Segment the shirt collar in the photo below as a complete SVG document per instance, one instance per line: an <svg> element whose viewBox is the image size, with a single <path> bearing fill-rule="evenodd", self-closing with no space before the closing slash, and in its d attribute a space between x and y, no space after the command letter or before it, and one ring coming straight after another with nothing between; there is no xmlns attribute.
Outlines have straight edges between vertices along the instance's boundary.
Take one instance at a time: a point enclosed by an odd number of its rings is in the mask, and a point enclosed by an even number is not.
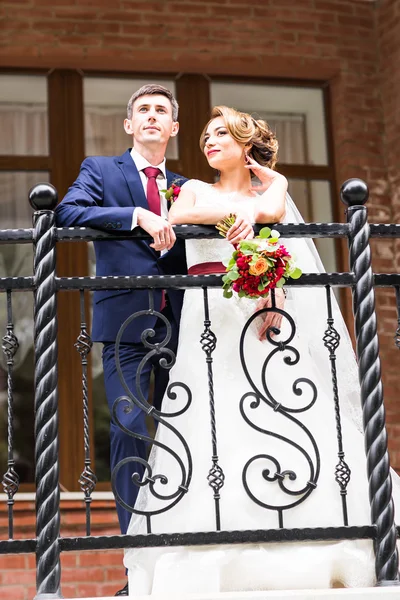
<svg viewBox="0 0 400 600"><path fill-rule="evenodd" d="M148 162L144 157L133 148L132 148L130 153L138 171L142 171L145 168L149 166L156 167L160 169L162 173L164 178L166 179L166 159L164 158L162 162L157 165L153 165Z"/></svg>

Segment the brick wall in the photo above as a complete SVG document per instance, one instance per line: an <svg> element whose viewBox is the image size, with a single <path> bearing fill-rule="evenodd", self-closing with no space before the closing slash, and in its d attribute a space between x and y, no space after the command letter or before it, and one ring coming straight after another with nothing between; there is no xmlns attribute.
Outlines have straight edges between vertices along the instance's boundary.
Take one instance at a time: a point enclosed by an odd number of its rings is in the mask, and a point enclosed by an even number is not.
<svg viewBox="0 0 400 600"><path fill-rule="evenodd" d="M378 14L378 25L380 85L384 126L384 133L383 140L386 172L386 177L382 184L382 188L386 187L389 196L391 200L392 222L399 222L400 212L400 166L399 162L400 150L400 73L398 68L400 57L400 2L396 0L386 0L380 3ZM391 352L384 364L386 389L392 401L387 405L389 422L389 431L392 451L391 456L392 461L396 466L400 466L400 405L395 400L399 385L398 374L398 355ZM387 257L394 262L397 272L400 266L400 241L394 241L392 247L392 254ZM394 317L394 308L390 314L390 308L386 307L387 319Z"/></svg>
<svg viewBox="0 0 400 600"><path fill-rule="evenodd" d="M124 571L122 550L108 551L68 552L61 554L61 580L63 596L67 598L114 596L116 591L124 586L126 582ZM36 594L35 581L35 554L23 554L21 555L0 555L0 600L32 600ZM92 501L92 535L110 535L119 533L114 501ZM64 537L85 535L85 515L83 502L69 501L61 501L61 532ZM34 537L35 524L34 519L34 502L16 502L15 507L15 539ZM0 539L7 539L7 519L4 507L0 513Z"/></svg>

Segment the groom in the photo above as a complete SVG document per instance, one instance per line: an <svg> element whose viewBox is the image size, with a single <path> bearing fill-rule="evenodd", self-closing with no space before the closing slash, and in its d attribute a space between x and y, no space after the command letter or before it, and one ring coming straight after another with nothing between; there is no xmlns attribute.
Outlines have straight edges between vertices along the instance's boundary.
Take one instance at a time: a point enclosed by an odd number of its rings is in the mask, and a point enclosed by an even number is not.
<svg viewBox="0 0 400 600"><path fill-rule="evenodd" d="M153 84L144 86L134 93L128 103L124 129L133 138L133 148L116 157L90 157L84 160L78 177L56 209L57 226L85 226L110 231L129 231L139 226L151 236L151 240L133 239L95 242L97 276L132 276L186 273L186 267L183 241L177 241L172 226L167 222L169 204L160 190L169 188L173 182L182 185L186 179L167 170L165 164L165 152L169 139L178 133L178 104L171 92L163 86ZM115 400L126 393L117 374L115 359L115 340L122 324L132 313L149 310L149 295L147 290L102 290L94 293L92 339L103 343L103 365L106 393L112 421L110 426L111 470L121 461L129 457L139 457L146 461L146 443L123 432L115 422L112 411ZM143 315L133 319L123 332L119 349L119 358L125 381L132 393L138 398L136 387L138 383L146 401L148 396L151 371L155 376L153 405L159 409L168 381L168 371L159 365L160 355L145 363L141 371L140 383L136 381L138 366L149 351L141 339L142 331L153 328L155 335L148 340L151 344L163 342L167 334L165 322L154 315ZM168 347L175 353L183 292L178 290L154 290L154 309L162 313L171 324L172 334ZM116 473L116 490L126 504L134 506L139 488L132 483L132 474L137 472L141 480L144 470L143 465L137 462L127 462ZM127 404L123 401L117 410L117 415L124 427L140 435L148 435L144 412L135 406L131 412L126 411ZM131 514L117 503L117 510L122 534L126 533Z"/></svg>

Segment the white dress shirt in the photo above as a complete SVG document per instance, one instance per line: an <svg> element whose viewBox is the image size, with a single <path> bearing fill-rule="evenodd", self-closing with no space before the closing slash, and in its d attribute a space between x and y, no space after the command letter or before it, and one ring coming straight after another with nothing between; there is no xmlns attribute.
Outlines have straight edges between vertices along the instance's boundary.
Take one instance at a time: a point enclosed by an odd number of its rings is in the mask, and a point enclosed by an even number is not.
<svg viewBox="0 0 400 600"><path fill-rule="evenodd" d="M159 165L152 165L140 154L133 148L130 153L133 161L138 171L143 187L145 195L147 199L147 183L148 179L142 170L150 166L159 168L162 173L157 176L156 180L159 190L167 189L166 164L165 158ZM161 217L167 220L168 218L168 202L165 198L165 194L160 192L160 199ZM137 228L137 214L135 210L133 213L131 229Z"/></svg>

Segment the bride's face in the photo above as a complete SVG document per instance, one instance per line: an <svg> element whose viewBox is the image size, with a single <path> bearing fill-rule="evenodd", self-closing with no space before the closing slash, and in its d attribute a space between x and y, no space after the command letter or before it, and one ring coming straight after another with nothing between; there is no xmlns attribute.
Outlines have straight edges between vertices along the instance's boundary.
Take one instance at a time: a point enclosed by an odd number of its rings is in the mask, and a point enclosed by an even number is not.
<svg viewBox="0 0 400 600"><path fill-rule="evenodd" d="M229 167L233 167L244 164L245 149L245 145L237 142L230 134L225 124L223 117L216 117L209 125L206 131L204 138L205 143L204 150L205 155L211 167L220 170Z"/></svg>

